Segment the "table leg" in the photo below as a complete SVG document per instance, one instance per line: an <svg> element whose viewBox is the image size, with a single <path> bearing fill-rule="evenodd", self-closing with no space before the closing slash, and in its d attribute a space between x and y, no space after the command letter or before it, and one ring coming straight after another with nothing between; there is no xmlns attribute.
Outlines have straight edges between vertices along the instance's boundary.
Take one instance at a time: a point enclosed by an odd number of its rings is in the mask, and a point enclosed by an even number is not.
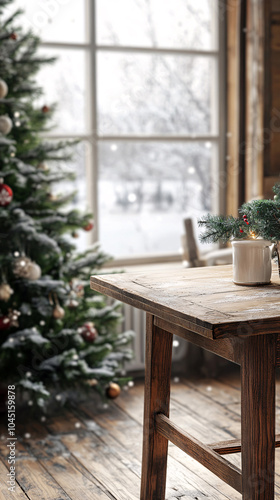
<svg viewBox="0 0 280 500"><path fill-rule="evenodd" d="M242 348L241 369L241 438L242 460L242 500L274 500L275 447L275 377L276 355L276 336L268 334L252 336L246 339Z"/></svg>
<svg viewBox="0 0 280 500"><path fill-rule="evenodd" d="M159 413L169 416L170 387L172 344L173 335L159 328L154 325L154 316L147 314L146 338L145 380L144 413L143 446L141 488L141 500L164 500L165 496L168 440L156 432L155 427L155 415Z"/></svg>

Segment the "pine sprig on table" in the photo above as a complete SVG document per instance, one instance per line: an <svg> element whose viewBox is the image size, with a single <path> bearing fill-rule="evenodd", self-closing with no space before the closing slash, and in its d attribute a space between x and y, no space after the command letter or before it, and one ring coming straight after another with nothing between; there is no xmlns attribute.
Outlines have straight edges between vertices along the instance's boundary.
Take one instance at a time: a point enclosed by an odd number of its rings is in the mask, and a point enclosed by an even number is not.
<svg viewBox="0 0 280 500"><path fill-rule="evenodd" d="M236 218L232 216L225 216L208 214L198 221L199 226L205 228L199 239L203 242L216 242L220 241L224 243L232 239L250 239L260 237L276 243L280 241L280 184L276 184L273 189L275 193L274 200L254 200L243 204L239 210L241 218Z"/></svg>
<svg viewBox="0 0 280 500"><path fill-rule="evenodd" d="M205 228L204 232L200 235L200 240L205 243L222 241L224 243L228 241L231 237L238 238L246 238L248 230L244 221L240 219L235 218L232 216L218 216L209 214L198 221L199 226Z"/></svg>

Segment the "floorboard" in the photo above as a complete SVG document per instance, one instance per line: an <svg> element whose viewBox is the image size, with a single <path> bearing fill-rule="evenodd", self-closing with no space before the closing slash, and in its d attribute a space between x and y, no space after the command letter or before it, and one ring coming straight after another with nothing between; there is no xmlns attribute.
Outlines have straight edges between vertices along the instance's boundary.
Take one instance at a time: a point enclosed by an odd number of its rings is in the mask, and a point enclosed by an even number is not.
<svg viewBox="0 0 280 500"><path fill-rule="evenodd" d="M24 415L18 416L16 427L17 433L16 493L9 492L6 484L8 471L7 450L6 415L0 417L0 478L1 484L0 499L39 500L139 500L141 467L143 401L143 382L139 381L128 391L123 391L120 397L109 405L109 409L104 409L97 401L95 397L70 410L62 410L53 418L48 417L42 422L36 418L26 421ZM218 379L182 379L176 383L172 382L171 403L171 418L181 427L206 443L240 437L240 384L238 372L224 375ZM242 496L176 447L170 443L169 451L166 500L240 500ZM280 449L276 449L276 498L280 498ZM276 416L278 433L280 431L280 381L277 381L277 407ZM240 466L240 454L227 456L232 462Z"/></svg>

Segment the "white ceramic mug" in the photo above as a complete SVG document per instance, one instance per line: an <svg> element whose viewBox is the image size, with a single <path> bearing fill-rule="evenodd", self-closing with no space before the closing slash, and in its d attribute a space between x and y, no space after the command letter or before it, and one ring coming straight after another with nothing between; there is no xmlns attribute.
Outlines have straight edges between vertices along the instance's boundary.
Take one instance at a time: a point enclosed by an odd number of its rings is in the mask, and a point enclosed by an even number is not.
<svg viewBox="0 0 280 500"><path fill-rule="evenodd" d="M271 279L272 266L271 263L271 241L260 239L254 240L232 240L233 252L233 282L240 285L260 285L269 284Z"/></svg>

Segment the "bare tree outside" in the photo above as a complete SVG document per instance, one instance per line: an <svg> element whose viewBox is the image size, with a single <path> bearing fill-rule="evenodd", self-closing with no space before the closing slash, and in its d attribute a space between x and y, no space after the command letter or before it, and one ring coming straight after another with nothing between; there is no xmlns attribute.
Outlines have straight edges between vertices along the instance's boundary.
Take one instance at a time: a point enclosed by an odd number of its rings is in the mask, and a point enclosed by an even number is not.
<svg viewBox="0 0 280 500"><path fill-rule="evenodd" d="M72 0L52 2L53 10L45 11L45 4L30 0L27 5L24 23L40 35L46 43L41 49L41 54L59 57L52 71L42 70L38 80L44 89L44 101L58 103L52 135L84 138L73 161L78 175L75 186L78 192L73 205L80 209L87 205L86 196L89 170L93 169L98 180L98 204L95 216L98 220L99 236L103 248L116 257L178 252L183 229L182 220L185 215L199 217L212 209L213 187L213 166L218 148L216 124L217 119L213 96L217 91L217 73L218 69L216 21L218 17L217 0L96 0L96 69L97 103L96 116L97 126L98 162L87 166L92 154L87 154L94 132L87 128L89 85L88 81L89 53L86 45L89 39L85 27L85 7L88 0ZM80 248L87 244L84 234L77 242ZM71 186L57 185L57 192L68 190ZM60 28L63 19L63 34ZM190 50L195 53L183 53Z"/></svg>
<svg viewBox="0 0 280 500"><path fill-rule="evenodd" d="M180 229L184 215L200 216L203 212L211 211L211 201L212 179L211 175L212 149L216 146L211 141L199 142L172 141L172 135L192 137L214 133L211 96L216 60L211 57L161 53L121 52L114 53L101 51L98 55L98 121L100 134L120 136L143 136L143 141L132 141L100 142L99 151L101 237L106 238L106 232L109 228L106 217L116 221L120 234L120 245L116 252L121 254L127 245L127 254L153 253L179 250ZM151 0L135 0L129 4L123 0L123 12L128 12L132 19L138 19L138 39L131 34L130 44L121 20L116 22L116 10L112 9L113 0L98 2L101 20L98 34L100 43L118 46L132 44L157 48L161 47L211 49L215 36L212 32L213 2L207 1L198 2L184 1L169 2L164 16L159 16L159 2ZM168 135L168 140L155 142L144 140L154 135L163 137ZM111 70L111 81L103 84ZM178 27L171 34L170 25ZM128 229L127 244L123 239ZM161 26L164 18L169 25Z"/></svg>

